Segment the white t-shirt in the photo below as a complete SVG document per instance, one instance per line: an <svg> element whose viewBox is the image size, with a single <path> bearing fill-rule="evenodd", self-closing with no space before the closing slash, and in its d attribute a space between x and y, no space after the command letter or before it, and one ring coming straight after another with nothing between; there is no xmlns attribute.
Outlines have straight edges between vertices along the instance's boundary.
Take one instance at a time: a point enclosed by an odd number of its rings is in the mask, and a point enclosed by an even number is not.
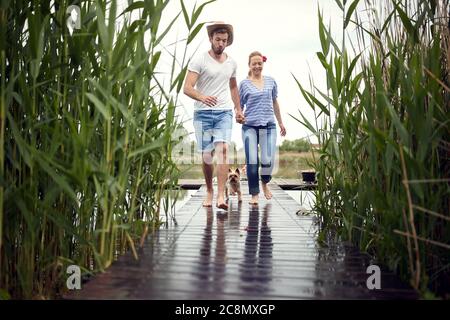
<svg viewBox="0 0 450 320"><path fill-rule="evenodd" d="M230 87L229 83L231 78L236 78L236 74L237 64L231 57L227 55L227 59L222 63L218 62L207 52L194 57L190 62L188 66L188 70L199 74L199 76L196 84L196 88L201 94L209 96L217 96L217 103L213 108L197 100L194 105L196 110L212 110L233 110L233 103L231 97Z"/></svg>

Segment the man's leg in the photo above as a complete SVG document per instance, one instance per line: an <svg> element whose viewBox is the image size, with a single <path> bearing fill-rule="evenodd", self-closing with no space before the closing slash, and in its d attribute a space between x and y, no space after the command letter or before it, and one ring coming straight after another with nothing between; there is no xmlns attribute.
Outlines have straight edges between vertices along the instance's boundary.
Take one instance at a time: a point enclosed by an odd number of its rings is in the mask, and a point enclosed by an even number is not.
<svg viewBox="0 0 450 320"><path fill-rule="evenodd" d="M202 168L204 176L207 189L207 194L206 198L203 203L204 208L205 207L211 207L212 205L213 193L213 174L214 170L213 159L214 151L204 151L202 154Z"/></svg>
<svg viewBox="0 0 450 320"><path fill-rule="evenodd" d="M212 183L214 167L213 162L213 157L214 153L213 146L212 126L213 120L212 113L207 111L194 111L194 126L197 145L199 150L202 154L202 169L204 176L207 189L207 193L206 198L203 203L203 207L212 207L213 191L213 183Z"/></svg>
<svg viewBox="0 0 450 320"><path fill-rule="evenodd" d="M228 147L227 143L223 142L218 142L215 144L215 148L217 159L217 170L218 186L217 203L217 207L224 209L228 209L228 205L225 203L224 198L225 184L227 179L229 167L228 162Z"/></svg>
<svg viewBox="0 0 450 320"><path fill-rule="evenodd" d="M216 206L227 211L228 206L224 200L224 195L226 180L227 180L229 167L228 162L228 146L231 142L231 134L233 118L233 112L230 110L223 111L219 110L217 112L213 112L214 118L213 128L214 128L213 138L217 163L218 193Z"/></svg>

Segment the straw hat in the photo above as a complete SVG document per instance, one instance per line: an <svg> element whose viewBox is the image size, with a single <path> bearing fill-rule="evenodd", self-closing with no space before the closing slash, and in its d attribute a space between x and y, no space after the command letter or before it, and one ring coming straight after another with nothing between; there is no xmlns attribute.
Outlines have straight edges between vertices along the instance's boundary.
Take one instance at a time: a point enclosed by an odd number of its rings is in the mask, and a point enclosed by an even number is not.
<svg viewBox="0 0 450 320"><path fill-rule="evenodd" d="M229 24L227 24L221 21L215 21L217 22L213 22L211 25L207 26L207 28L208 36L211 38L214 31L218 29L224 28L228 31L229 35L229 40L228 38L227 46L230 46L233 42L233 26Z"/></svg>

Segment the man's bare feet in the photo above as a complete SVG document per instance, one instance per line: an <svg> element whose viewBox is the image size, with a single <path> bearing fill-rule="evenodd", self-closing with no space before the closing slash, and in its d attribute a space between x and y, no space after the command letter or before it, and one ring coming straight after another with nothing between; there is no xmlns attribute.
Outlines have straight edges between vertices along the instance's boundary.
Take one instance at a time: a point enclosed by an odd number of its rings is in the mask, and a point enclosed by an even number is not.
<svg viewBox="0 0 450 320"><path fill-rule="evenodd" d="M262 188L265 196L267 200L270 200L272 198L272 194L269 187L268 188L268 184L262 183Z"/></svg>
<svg viewBox="0 0 450 320"><path fill-rule="evenodd" d="M228 209L228 205L225 202L223 196L218 196L217 199L216 207L221 209L226 210Z"/></svg>
<svg viewBox="0 0 450 320"><path fill-rule="evenodd" d="M207 191L206 199L203 202L203 207L212 207L213 191Z"/></svg>
<svg viewBox="0 0 450 320"><path fill-rule="evenodd" d="M254 205L258 205L258 200L259 196L258 194L256 195L252 195L252 197L250 201L249 200L249 204Z"/></svg>

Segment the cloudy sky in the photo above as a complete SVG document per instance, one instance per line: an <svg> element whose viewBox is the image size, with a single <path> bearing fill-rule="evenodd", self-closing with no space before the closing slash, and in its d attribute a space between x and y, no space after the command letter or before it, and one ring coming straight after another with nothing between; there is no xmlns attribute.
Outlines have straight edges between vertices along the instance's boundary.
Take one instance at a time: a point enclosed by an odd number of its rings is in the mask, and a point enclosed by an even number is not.
<svg viewBox="0 0 450 320"><path fill-rule="evenodd" d="M287 132L286 138L278 138L278 145L285 139L293 139L306 137L311 133L299 123L290 117L289 113L297 116L300 108L312 122L314 118L309 106L304 101L292 76L293 73L305 87L309 88L309 76L313 77L315 85L321 88L325 87L325 73L315 54L320 50L320 42L318 32L318 7L322 11L326 24L331 23L334 36L339 39L342 26L342 12L333 0L219 0L206 6L198 21L224 21L233 25L235 32L234 44L225 51L236 60L238 65L237 79L238 83L246 77L248 70L248 56L251 51L258 50L268 57L264 70L264 74L274 77L278 83L279 91L279 101L282 112L282 116ZM192 118L193 114L193 100L181 94L179 100L178 114L183 120L188 131L193 132ZM188 50L188 56L192 55L196 49L200 52L209 50L210 46L205 26ZM184 18L181 14L165 44L170 43L176 39L182 39L186 34ZM171 1L161 24L161 31L181 8L179 1ZM241 147L241 128L240 124L235 124L233 130L233 140ZM185 0L185 4L189 13L196 2L192 0ZM199 0L197 6L204 2ZM183 48L181 42L178 49ZM172 50L173 46L166 49Z"/></svg>

